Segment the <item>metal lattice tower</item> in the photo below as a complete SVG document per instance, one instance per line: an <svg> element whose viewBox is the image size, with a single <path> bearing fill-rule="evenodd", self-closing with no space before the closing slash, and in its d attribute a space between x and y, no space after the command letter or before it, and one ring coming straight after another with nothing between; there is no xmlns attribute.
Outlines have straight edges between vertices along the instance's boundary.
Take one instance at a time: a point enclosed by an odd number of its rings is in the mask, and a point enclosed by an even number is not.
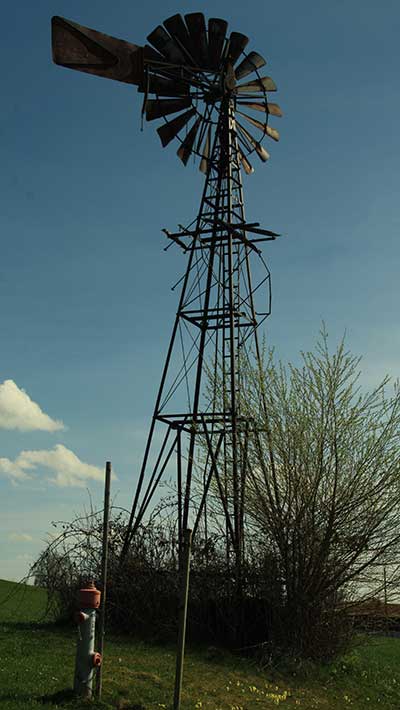
<svg viewBox="0 0 400 710"><path fill-rule="evenodd" d="M198 155L205 182L198 215L192 224L173 233L164 230L169 240L187 254L187 269L179 281L180 297L135 494L124 547L125 554L149 507L153 504L160 484L166 475L175 477L177 525L181 541L184 529L191 525L195 534L200 524L207 537L207 502L210 489L219 495L226 532L228 556L232 555L236 569L240 571L244 550L245 490L248 472L247 443L255 422L245 413L242 374L250 357L260 364L260 350L257 333L260 324L270 314L270 276L258 246L259 242L275 239L277 234L246 221L241 172L254 172L248 156L254 153L264 162L270 157L261 143L266 136L278 141L279 133L268 125L268 115L282 116L280 107L268 101L267 92L277 90L272 78L260 76L259 69L267 62L256 52L245 53L248 38L236 31L227 36L227 22L212 17L206 25L203 13L172 16L148 36L150 46L139 47L60 18L53 18L53 58L60 65L137 85L144 98L142 113L148 121L163 119L158 131L163 147L175 138L179 140L178 156L186 166L191 155ZM243 124L243 120L260 131L262 135L256 139ZM251 264L257 258L257 284L253 285ZM262 293L261 308L256 302Z"/></svg>

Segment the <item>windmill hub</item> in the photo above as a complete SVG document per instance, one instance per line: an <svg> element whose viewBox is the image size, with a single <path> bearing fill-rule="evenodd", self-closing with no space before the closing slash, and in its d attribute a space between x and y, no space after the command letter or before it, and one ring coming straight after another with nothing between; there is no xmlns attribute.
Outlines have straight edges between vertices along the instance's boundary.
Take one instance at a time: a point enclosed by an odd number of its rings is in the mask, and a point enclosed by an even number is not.
<svg viewBox="0 0 400 710"><path fill-rule="evenodd" d="M230 92L234 90L236 86L236 79L234 71L232 64L228 63L225 73L224 80L225 89Z"/></svg>
<svg viewBox="0 0 400 710"><path fill-rule="evenodd" d="M213 104L222 99L225 93L224 87L219 82L218 84L214 84L210 86L208 91L205 92L203 97L206 104Z"/></svg>

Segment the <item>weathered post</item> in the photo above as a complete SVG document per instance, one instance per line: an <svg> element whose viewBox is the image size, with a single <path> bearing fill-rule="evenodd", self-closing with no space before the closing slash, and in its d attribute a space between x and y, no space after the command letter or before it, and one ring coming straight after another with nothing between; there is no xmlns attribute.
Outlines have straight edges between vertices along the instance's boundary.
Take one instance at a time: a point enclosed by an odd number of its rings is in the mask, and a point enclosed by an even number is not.
<svg viewBox="0 0 400 710"><path fill-rule="evenodd" d="M105 619L107 580L108 552L109 522L110 494L111 472L111 462L106 462L104 498L103 525L102 557L101 580L101 589L102 593L101 602L99 624L99 651L103 660L104 649ZM103 663L98 666L96 681L96 697L101 700L102 686L102 673Z"/></svg>
<svg viewBox="0 0 400 710"><path fill-rule="evenodd" d="M185 645L187 612L190 569L191 544L192 536L192 530L185 528L184 533L183 562L180 572L180 593L178 643L176 665L175 683L173 709L180 710L181 694L182 683Z"/></svg>
<svg viewBox="0 0 400 710"><path fill-rule="evenodd" d="M77 612L76 619L78 626L78 638L76 654L74 685L74 693L85 698L91 698L94 672L94 669L100 665L102 660L100 653L94 651L96 615L96 611L100 604L100 599L101 593L96 588L94 584L90 582L85 589L79 589L79 601L80 611Z"/></svg>
<svg viewBox="0 0 400 710"><path fill-rule="evenodd" d="M387 586L386 565L384 565L383 568L383 575L384 595L384 609L385 617L387 620L388 612L388 603Z"/></svg>

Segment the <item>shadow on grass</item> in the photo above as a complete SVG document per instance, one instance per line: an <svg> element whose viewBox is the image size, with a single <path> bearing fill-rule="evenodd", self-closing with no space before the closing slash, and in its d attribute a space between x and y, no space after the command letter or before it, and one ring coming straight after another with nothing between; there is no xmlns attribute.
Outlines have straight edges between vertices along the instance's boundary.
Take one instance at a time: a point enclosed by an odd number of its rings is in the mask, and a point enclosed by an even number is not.
<svg viewBox="0 0 400 710"><path fill-rule="evenodd" d="M70 689L66 689L50 695L38 696L31 694L21 692L21 693L0 693L0 703L3 701L12 701L20 703L23 702L36 701L44 704L48 703L56 705L58 704L71 703L74 699L73 691Z"/></svg>
<svg viewBox="0 0 400 710"><path fill-rule="evenodd" d="M50 704L58 705L69 704L75 700L73 690L71 689L64 689L55 693L46 695L36 698L40 702Z"/></svg>
<svg viewBox="0 0 400 710"><path fill-rule="evenodd" d="M7 701L12 701L16 703L24 702L28 702L34 700L41 700L35 697L30 694L22 693L15 693L9 692L11 693L0 693L0 703Z"/></svg>
<svg viewBox="0 0 400 710"><path fill-rule="evenodd" d="M57 624L52 621L40 621L36 622L22 621L0 621L0 630L7 631L48 631L55 630L59 631L68 628L65 626L63 627Z"/></svg>
<svg viewBox="0 0 400 710"><path fill-rule="evenodd" d="M71 689L65 689L50 695L46 695L35 699L44 704L50 704L56 707L62 707L71 708L71 710L86 710L90 707L99 710L146 710L145 706L138 704L130 704L126 699L120 699L111 704L96 700L77 698Z"/></svg>
<svg viewBox="0 0 400 710"><path fill-rule="evenodd" d="M32 703L32 701L45 705L52 705L56 708L69 708L72 710L87 710L90 708L97 710L113 710L121 708L121 710L145 710L144 707L136 705L128 705L110 704L99 701L94 701L89 699L77 698L74 694L72 689L65 689L54 693L40 696L24 693L0 693L0 704L5 701L16 703L20 708L20 703Z"/></svg>

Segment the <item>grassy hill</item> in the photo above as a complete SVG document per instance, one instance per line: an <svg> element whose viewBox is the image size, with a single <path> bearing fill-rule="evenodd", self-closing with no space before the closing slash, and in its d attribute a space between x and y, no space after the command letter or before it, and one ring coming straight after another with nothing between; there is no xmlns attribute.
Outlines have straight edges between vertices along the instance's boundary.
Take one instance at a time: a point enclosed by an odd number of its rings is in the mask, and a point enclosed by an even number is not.
<svg viewBox="0 0 400 710"><path fill-rule="evenodd" d="M400 640L374 637L366 644L355 646L353 651L329 666L319 667L310 664L284 671L270 668L263 671L247 660L215 649L189 649L186 658L182 710L266 710L279 706L286 708L337 710L350 707L356 710L374 709L393 710L400 708ZM0 710L37 710L45 708L88 708L88 704L76 703L67 697L73 681L76 630L71 622L71 629L63 630L42 621L46 603L46 593L41 589L0 581ZM148 645L133 639L114 636L106 639L103 693L104 703L91 706L106 709L157 710L171 708L175 661L174 648Z"/></svg>
<svg viewBox="0 0 400 710"><path fill-rule="evenodd" d="M36 623L43 619L46 609L47 596L45 590L35 587L8 581L0 580L0 622L31 623Z"/></svg>

